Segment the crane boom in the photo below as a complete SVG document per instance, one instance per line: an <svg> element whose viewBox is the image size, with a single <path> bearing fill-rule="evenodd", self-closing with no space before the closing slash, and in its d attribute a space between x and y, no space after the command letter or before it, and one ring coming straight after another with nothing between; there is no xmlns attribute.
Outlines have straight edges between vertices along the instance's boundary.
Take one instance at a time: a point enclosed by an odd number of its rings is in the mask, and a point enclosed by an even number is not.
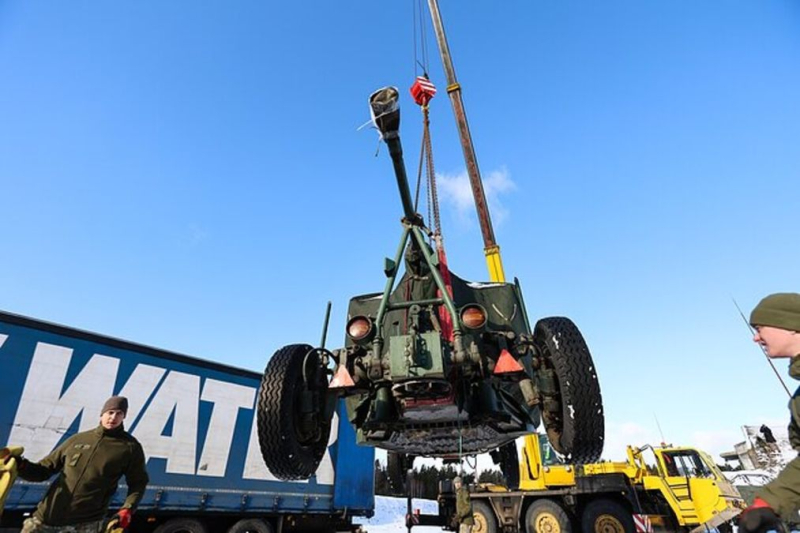
<svg viewBox="0 0 800 533"><path fill-rule="evenodd" d="M439 49L447 80L447 91L454 111L463 153L476 207L484 244L484 251L491 281L500 282L506 282L500 252L500 248L496 241L473 144L461 95L461 89L456 77L439 9L437 0L428 0L429 6Z"/></svg>

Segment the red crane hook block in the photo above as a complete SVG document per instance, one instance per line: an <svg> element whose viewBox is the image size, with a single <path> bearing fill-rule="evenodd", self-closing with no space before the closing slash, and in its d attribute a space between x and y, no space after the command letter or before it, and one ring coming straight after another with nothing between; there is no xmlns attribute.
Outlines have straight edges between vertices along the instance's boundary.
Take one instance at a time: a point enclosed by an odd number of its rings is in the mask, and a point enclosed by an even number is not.
<svg viewBox="0 0 800 533"><path fill-rule="evenodd" d="M418 76L410 89L410 92L416 103L421 106L426 106L436 93L436 89L433 83L425 76Z"/></svg>

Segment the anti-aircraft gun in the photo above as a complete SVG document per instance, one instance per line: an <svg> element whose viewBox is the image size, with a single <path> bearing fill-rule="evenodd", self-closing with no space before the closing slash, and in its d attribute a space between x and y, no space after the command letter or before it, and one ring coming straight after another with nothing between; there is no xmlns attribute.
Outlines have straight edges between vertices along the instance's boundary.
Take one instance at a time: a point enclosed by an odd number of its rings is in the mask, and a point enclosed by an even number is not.
<svg viewBox="0 0 800 533"><path fill-rule="evenodd" d="M474 283L461 279L442 264L426 240L431 234L413 208L399 137L400 118L397 88L379 89L369 97L374 122L389 149L404 211L402 236L394 258L385 260L384 270L387 280L383 291L354 297L349 304L344 348L331 351L300 343L279 348L267 365L259 392L258 431L262 454L268 468L281 479L306 479L314 473L325 451L337 399L343 396L359 442L388 450L396 458L419 456L453 458L493 451L510 473L517 470L516 438L534 432L542 421L552 447L572 463L595 462L602 452L604 427L600 388L592 358L580 332L567 317L542 318L531 329L519 283Z"/></svg>

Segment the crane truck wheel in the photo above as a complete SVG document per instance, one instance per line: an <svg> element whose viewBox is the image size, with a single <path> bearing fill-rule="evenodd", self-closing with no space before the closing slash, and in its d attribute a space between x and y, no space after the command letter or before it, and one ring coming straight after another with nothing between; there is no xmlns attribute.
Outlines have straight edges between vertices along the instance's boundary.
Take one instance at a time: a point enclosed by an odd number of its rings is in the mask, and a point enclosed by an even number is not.
<svg viewBox="0 0 800 533"><path fill-rule="evenodd" d="M631 513L622 505L614 500L606 499L598 499L589 503L585 508L583 512L581 521L582 533L635 533L635 525Z"/></svg>
<svg viewBox="0 0 800 533"><path fill-rule="evenodd" d="M526 533L572 533L572 527L570 519L567 513L559 504L552 500L544 499L540 499L532 502L526 511L525 524Z"/></svg>
<svg viewBox="0 0 800 533"><path fill-rule="evenodd" d="M242 519L237 522L227 530L227 533L273 533L273 528L269 523L261 519L253 518L249 518L245 519Z"/></svg>
<svg viewBox="0 0 800 533"><path fill-rule="evenodd" d="M550 445L570 463L581 464L596 462L602 454L604 438L604 417L601 393L595 365L582 334L570 319L563 317L548 317L537 321L534 330L533 342L537 355L542 359L544 373L554 374L556 393L542 393L542 416Z"/></svg>
<svg viewBox="0 0 800 533"><path fill-rule="evenodd" d="M198 520L187 518L173 518L158 526L153 533L208 533L208 529L205 524Z"/></svg>
<svg viewBox="0 0 800 533"><path fill-rule="evenodd" d="M321 366L318 352L308 345L298 344L286 346L278 350L269 361L263 375L258 394L257 422L259 443L262 456L268 469L278 478L284 480L308 479L316 470L326 450L331 428L331 419L324 414L328 384L327 375Z"/></svg>
<svg viewBox="0 0 800 533"><path fill-rule="evenodd" d="M472 528L472 533L497 533L497 520L491 507L486 501L472 501L474 524Z"/></svg>

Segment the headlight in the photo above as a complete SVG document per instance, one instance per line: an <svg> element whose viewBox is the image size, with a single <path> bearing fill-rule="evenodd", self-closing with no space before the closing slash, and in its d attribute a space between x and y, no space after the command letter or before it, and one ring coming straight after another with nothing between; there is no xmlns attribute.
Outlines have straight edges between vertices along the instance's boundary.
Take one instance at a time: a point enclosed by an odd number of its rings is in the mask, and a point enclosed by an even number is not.
<svg viewBox="0 0 800 533"><path fill-rule="evenodd" d="M368 317L362 316L355 316L347 323L346 330L347 334L353 341L358 342L369 340L373 331L373 323Z"/></svg>
<svg viewBox="0 0 800 533"><path fill-rule="evenodd" d="M479 305L475 304L471 304L464 307L461 311L461 320L465 327L472 329L478 329L483 327L486 323L486 311Z"/></svg>

